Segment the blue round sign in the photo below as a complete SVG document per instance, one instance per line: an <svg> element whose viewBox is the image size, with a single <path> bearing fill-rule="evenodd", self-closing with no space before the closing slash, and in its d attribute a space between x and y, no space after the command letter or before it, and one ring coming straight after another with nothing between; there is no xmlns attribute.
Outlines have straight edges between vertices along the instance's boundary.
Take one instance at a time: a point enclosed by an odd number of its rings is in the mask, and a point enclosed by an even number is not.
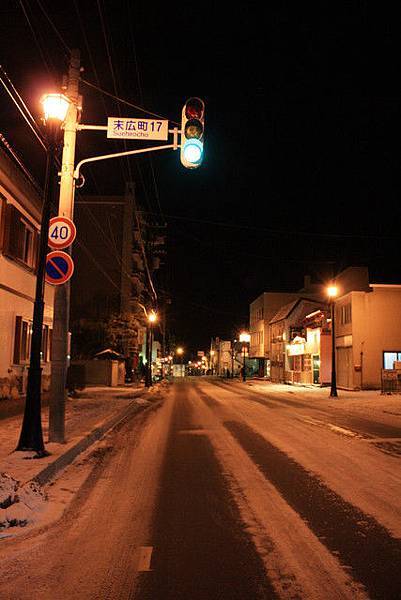
<svg viewBox="0 0 401 600"><path fill-rule="evenodd" d="M60 285L69 280L73 273L74 269L74 264L70 255L61 251L53 251L48 254L46 258L46 267L45 278L46 282L55 285Z"/></svg>

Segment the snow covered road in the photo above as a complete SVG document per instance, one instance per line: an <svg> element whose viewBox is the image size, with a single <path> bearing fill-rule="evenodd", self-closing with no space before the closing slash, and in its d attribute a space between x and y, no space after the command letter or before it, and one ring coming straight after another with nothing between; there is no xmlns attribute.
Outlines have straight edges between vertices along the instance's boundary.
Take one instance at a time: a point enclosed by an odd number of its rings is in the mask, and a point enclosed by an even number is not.
<svg viewBox="0 0 401 600"><path fill-rule="evenodd" d="M387 415L381 420L328 405L309 403L297 393L272 395L237 383L227 384L194 378L173 384L162 407L134 419L109 436L99 449L101 458L59 522L36 535L19 540L3 540L0 545L1 577L0 598L50 600L78 599L193 600L255 600L267 598L343 599L360 598L401 598L401 457L396 449L401 433L400 417Z"/></svg>

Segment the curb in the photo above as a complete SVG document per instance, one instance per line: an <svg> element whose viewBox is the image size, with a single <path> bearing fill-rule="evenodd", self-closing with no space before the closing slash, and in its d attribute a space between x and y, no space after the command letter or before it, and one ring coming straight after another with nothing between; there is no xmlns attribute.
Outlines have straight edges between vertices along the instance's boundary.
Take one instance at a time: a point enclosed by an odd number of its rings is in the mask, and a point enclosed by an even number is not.
<svg viewBox="0 0 401 600"><path fill-rule="evenodd" d="M157 408L161 404L160 400L150 405L139 405L134 402L129 405L126 409L108 419L104 424L96 428L89 434L74 445L66 452L60 456L53 462L49 464L31 479L42 486L48 483L60 471L72 463L75 458L95 442L101 439L104 435L126 419L146 410Z"/></svg>

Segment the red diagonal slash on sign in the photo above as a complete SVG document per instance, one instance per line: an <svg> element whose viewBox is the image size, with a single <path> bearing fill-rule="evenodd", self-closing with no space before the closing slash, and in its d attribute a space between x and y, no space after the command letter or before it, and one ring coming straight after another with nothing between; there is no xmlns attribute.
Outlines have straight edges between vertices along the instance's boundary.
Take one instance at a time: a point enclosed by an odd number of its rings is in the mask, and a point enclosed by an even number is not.
<svg viewBox="0 0 401 600"><path fill-rule="evenodd" d="M65 272L61 269L59 267L55 261L54 259L49 259L48 261L57 272L59 272L61 277L63 277L65 276Z"/></svg>
<svg viewBox="0 0 401 600"><path fill-rule="evenodd" d="M74 264L70 255L62 251L53 251L48 254L46 258L46 269L45 278L46 282L55 285L60 285L66 283L72 275L74 270Z"/></svg>

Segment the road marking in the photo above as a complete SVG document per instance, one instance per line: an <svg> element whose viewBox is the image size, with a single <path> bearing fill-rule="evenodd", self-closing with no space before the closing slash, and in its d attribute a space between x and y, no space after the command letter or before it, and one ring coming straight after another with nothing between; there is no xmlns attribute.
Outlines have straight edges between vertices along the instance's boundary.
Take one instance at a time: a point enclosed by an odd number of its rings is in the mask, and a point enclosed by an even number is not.
<svg viewBox="0 0 401 600"><path fill-rule="evenodd" d="M138 569L137 567L138 572L144 572L151 571L150 567L153 548L152 546L143 546L138 548Z"/></svg>

